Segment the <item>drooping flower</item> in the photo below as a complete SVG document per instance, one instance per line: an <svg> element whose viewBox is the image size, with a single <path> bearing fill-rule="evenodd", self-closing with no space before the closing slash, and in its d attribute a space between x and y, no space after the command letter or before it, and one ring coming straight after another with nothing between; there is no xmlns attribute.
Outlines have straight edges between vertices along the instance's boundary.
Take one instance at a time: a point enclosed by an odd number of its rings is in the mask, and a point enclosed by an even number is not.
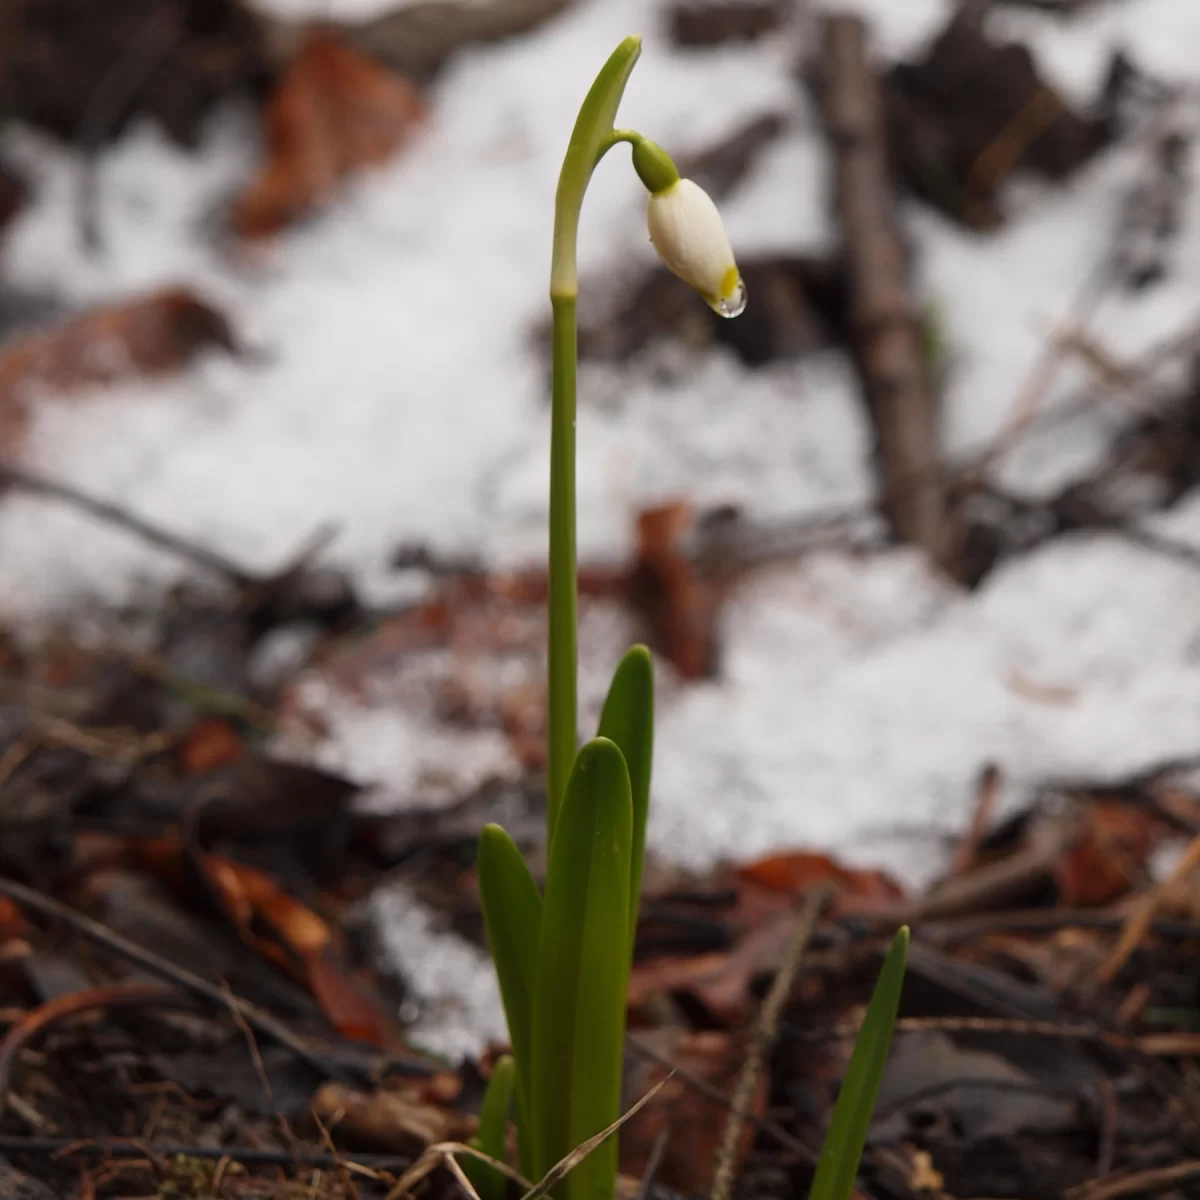
<svg viewBox="0 0 1200 1200"><path fill-rule="evenodd" d="M687 178L677 178L674 182L650 195L647 207L647 221L651 241L666 266L678 277L701 293L710 306L722 316L733 317L741 313L746 303L746 293L721 216L714 202L700 186Z"/></svg>

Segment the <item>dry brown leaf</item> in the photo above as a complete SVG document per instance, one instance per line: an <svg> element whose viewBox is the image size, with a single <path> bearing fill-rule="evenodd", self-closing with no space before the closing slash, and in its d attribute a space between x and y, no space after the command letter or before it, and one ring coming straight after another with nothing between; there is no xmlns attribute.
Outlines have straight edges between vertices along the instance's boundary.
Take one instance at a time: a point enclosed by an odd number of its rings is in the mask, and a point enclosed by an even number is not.
<svg viewBox="0 0 1200 1200"><path fill-rule="evenodd" d="M674 502L639 513L637 528L637 558L629 586L630 600L646 619L653 645L668 658L686 680L710 676L716 669L717 642L716 628L720 599L719 589L713 581L705 578L686 552L686 540L694 527L694 510L685 502Z"/></svg>
<svg viewBox="0 0 1200 1200"><path fill-rule="evenodd" d="M266 108L265 120L268 155L266 164L235 204L233 226L245 238L260 238L275 234L298 217L329 200L341 182L354 170L386 161L410 135L424 113L423 98L412 83L344 44L332 30L314 30L296 55Z"/></svg>
<svg viewBox="0 0 1200 1200"><path fill-rule="evenodd" d="M241 757L246 748L240 737L231 725L223 717L207 716L199 719L187 730L179 747L179 763L184 772L190 775L201 774L227 765Z"/></svg>
<svg viewBox="0 0 1200 1200"><path fill-rule="evenodd" d="M1058 861L1055 871L1060 903L1067 907L1097 906L1112 902L1143 881L1150 854L1166 835L1166 828L1153 810L1146 806L1128 804L1117 801L1095 801L1086 807L1084 834Z"/></svg>
<svg viewBox="0 0 1200 1200"><path fill-rule="evenodd" d="M186 288L170 288L129 303L93 310L57 327L18 337L0 349L0 449L11 452L23 435L31 402L42 393L65 393L137 376L156 376L178 370L205 348L216 346L235 352L235 340L226 318Z"/></svg>
<svg viewBox="0 0 1200 1200"><path fill-rule="evenodd" d="M26 932L29 927L21 911L14 901L7 897L0 897L0 942L16 937Z"/></svg>
<svg viewBox="0 0 1200 1200"><path fill-rule="evenodd" d="M904 890L884 872L846 868L825 854L802 851L790 851L768 856L739 867L737 873L741 879L765 889L796 898L812 887L824 883L833 884L836 890L835 910L840 914L871 912L890 907L904 896Z"/></svg>
<svg viewBox="0 0 1200 1200"><path fill-rule="evenodd" d="M414 1086L392 1091L359 1092L342 1084L330 1082L321 1086L313 1099L313 1110L323 1123L354 1143L387 1153L410 1155L418 1153L427 1146L438 1142L465 1140L476 1133L477 1123L474 1117L428 1102Z"/></svg>
<svg viewBox="0 0 1200 1200"><path fill-rule="evenodd" d="M269 875L216 854L201 855L201 863L216 896L244 940L260 954L307 985L331 1024L345 1036L385 1046L395 1040L394 1028L380 1007L349 976L332 929L317 914L281 890Z"/></svg>
<svg viewBox="0 0 1200 1200"><path fill-rule="evenodd" d="M828 855L802 851L789 851L723 870L704 882L707 889L736 891L736 902L720 916L735 938L732 949L685 956L663 956L634 963L630 986L630 1006L636 1013L651 1012L656 999L666 994L684 993L703 1004L714 1022L733 1029L746 1019L755 1003L748 988L755 977L776 971L795 926L798 899L816 885L833 885L832 914L881 914L893 909L905 894L898 884L881 872L846 868Z"/></svg>
<svg viewBox="0 0 1200 1200"><path fill-rule="evenodd" d="M632 1011L653 1008L653 1001L667 993L683 992L690 994L704 1005L713 1021L734 1029L746 1021L756 1003L750 994L749 985L756 976L774 970L779 964L795 926L794 913L790 907L745 935L732 950L682 957L662 957L634 964L629 987L629 1004Z"/></svg>

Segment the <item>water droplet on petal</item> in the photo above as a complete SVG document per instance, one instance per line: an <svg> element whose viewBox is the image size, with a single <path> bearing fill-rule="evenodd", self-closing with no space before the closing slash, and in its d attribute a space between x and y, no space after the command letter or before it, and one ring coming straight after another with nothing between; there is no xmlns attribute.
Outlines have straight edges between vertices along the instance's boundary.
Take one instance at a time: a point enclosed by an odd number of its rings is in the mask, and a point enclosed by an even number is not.
<svg viewBox="0 0 1200 1200"><path fill-rule="evenodd" d="M710 306L723 318L735 318L743 312L747 305L748 295L744 281L739 277L736 285L731 295L727 298L721 298Z"/></svg>

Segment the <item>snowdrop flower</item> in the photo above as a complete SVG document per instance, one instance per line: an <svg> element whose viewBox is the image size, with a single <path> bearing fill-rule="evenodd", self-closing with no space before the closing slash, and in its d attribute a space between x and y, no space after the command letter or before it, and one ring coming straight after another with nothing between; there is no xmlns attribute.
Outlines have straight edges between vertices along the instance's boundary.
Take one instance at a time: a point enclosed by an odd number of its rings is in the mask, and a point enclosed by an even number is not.
<svg viewBox="0 0 1200 1200"><path fill-rule="evenodd" d="M658 146L646 139L640 139L633 147L634 166L650 192L647 208L647 222L651 241L666 266L678 277L698 291L715 311L725 317L735 317L745 309L747 296L720 213L709 195L692 180L681 178L670 159Z"/></svg>

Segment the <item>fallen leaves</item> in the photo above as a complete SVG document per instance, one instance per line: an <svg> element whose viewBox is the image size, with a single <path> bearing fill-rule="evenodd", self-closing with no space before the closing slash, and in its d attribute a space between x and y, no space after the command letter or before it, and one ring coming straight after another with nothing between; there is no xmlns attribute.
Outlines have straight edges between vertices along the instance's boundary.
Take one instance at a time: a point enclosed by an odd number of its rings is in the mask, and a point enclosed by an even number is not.
<svg viewBox="0 0 1200 1200"><path fill-rule="evenodd" d="M1001 44L992 40L968 14L959 11L928 46L922 59L893 67L885 82L889 141L900 178L919 195L971 228L990 229L1002 222L1004 215L997 195L1003 183L1016 169L1030 170L1052 180L1065 180L1113 136L1109 121L1080 114L1040 76L1029 47L1022 43Z"/></svg>
<svg viewBox="0 0 1200 1200"><path fill-rule="evenodd" d="M317 30L302 45L268 104L264 116L268 154L265 165L234 206L233 225L246 238L270 237L299 217L328 201L342 182L355 170L384 162L408 139L425 112L423 101L415 85L349 47L333 31Z"/></svg>
<svg viewBox="0 0 1200 1200"><path fill-rule="evenodd" d="M637 558L628 584L631 603L641 611L648 624L652 645L667 657L686 680L712 675L716 667L716 622L719 605L719 592L716 583L706 578L687 551L687 542L696 522L692 507L680 501L642 511L637 520Z"/></svg>
<svg viewBox="0 0 1200 1200"><path fill-rule="evenodd" d="M1166 835L1166 829L1156 813L1148 807L1098 799L1086 807L1084 826L1079 837L1057 863L1055 873L1061 903L1068 907L1098 906L1119 898L1144 880L1150 854Z"/></svg>
<svg viewBox="0 0 1200 1200"><path fill-rule="evenodd" d="M206 716L198 719L185 733L178 750L178 755L181 768L188 775L202 774L230 764L242 756L246 748L241 738L231 724L223 718L215 716Z"/></svg>
<svg viewBox="0 0 1200 1200"><path fill-rule="evenodd" d="M789 915L781 915L742 936L731 950L681 957L664 956L634 965L629 985L629 1005L632 1012L650 1012L660 997L685 993L702 1006L709 1020L723 1027L735 1027L747 1020L753 1005L749 987L754 978L777 967L787 945L795 921Z"/></svg>
<svg viewBox="0 0 1200 1200"><path fill-rule="evenodd" d="M329 1128L358 1145L375 1150L405 1155L416 1155L428 1145L446 1141L465 1141L475 1133L477 1125L475 1118L435 1101L427 1089L411 1085L392 1090L361 1092L338 1083L325 1083L313 1099L313 1113Z"/></svg>
<svg viewBox="0 0 1200 1200"><path fill-rule="evenodd" d="M866 914L879 915L894 907L904 896L903 890L884 873L846 868L829 856L805 851L788 851L730 869L711 882L717 890L727 886L733 894L732 906L721 915L734 940L729 949L684 956L665 955L634 964L630 986L630 1010L648 1012L659 997L684 993L703 1007L710 1022L732 1029L747 1019L754 1002L750 988L755 978L776 970L795 928L796 901L811 888L823 884L833 886L830 915Z"/></svg>
<svg viewBox="0 0 1200 1200"><path fill-rule="evenodd" d="M112 887L112 870L131 869L157 880L180 900L191 905L204 894L238 934L241 941L275 969L307 988L331 1026L345 1037L383 1047L400 1045L399 1029L385 1010L366 974L352 969L341 929L293 896L268 873L222 854L205 851L179 833L156 838L122 838L109 835L76 835L74 864L80 890L103 895ZM191 828L193 834L206 825L203 805L196 809ZM260 836L286 837L289 830L265 825ZM4 900L0 897L0 921L4 915Z"/></svg>
<svg viewBox="0 0 1200 1200"><path fill-rule="evenodd" d="M1200 859L1200 835L1193 838L1166 880L1146 892L1139 900L1128 920L1116 945L1099 973L1101 978L1108 983L1115 979L1149 931L1155 916L1160 909L1181 913L1194 920L1196 913L1196 869Z"/></svg>
<svg viewBox="0 0 1200 1200"><path fill-rule="evenodd" d="M892 905L904 897L904 890L891 877L881 871L846 868L828 855L803 851L793 851L771 855L739 867L737 873L740 878L769 891L797 898L810 888L820 884L832 884L835 889L834 911L843 914L854 912L877 912Z"/></svg>
<svg viewBox="0 0 1200 1200"><path fill-rule="evenodd" d="M258 92L270 68L264 14L242 0L86 0L52 0L48 3L7 3L0 6L0 86L5 119L44 130L56 138L88 148L108 144L135 122L153 121L183 146L196 147L210 113L234 96Z"/></svg>
<svg viewBox="0 0 1200 1200"><path fill-rule="evenodd" d="M267 874L226 858L206 853L200 856L205 875L226 914L238 929L244 941L269 961L306 983L332 1025L347 1037L384 1046L394 1039L393 1026L379 1006L351 981L342 961L333 931L321 917L284 892Z"/></svg>
<svg viewBox="0 0 1200 1200"><path fill-rule="evenodd" d="M1023 1130L1042 1130L1069 1127L1074 1117L1073 1103L1064 1097L1040 1094L1031 1075L998 1053L962 1045L940 1030L917 1030L897 1038L879 1094L878 1111L884 1115L908 1110L916 1102L932 1114L944 1111L962 1128L962 1137L972 1142L991 1137L1010 1137Z"/></svg>
<svg viewBox="0 0 1200 1200"><path fill-rule="evenodd" d="M94 309L56 327L18 337L0 349L0 449L11 450L23 436L32 402L41 394L61 394L141 376L162 376L182 368L203 350L214 347L236 353L235 338L226 317L187 288L172 287L126 303Z"/></svg>

